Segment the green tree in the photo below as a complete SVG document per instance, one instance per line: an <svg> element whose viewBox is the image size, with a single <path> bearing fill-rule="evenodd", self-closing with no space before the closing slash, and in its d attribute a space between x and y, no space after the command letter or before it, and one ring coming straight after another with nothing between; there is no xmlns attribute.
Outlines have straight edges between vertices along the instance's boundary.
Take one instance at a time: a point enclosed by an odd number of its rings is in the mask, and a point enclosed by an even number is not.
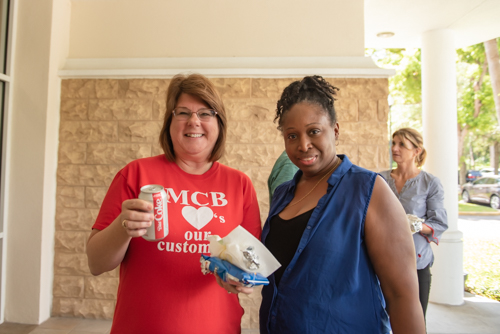
<svg viewBox="0 0 500 334"><path fill-rule="evenodd" d="M495 106L496 112L496 116L498 124L500 125L500 61L498 41L497 39L493 39L488 41L484 42L485 51L493 94L493 98ZM495 140L490 147L491 165L493 169L495 174L497 174L499 160L498 159L499 153L500 141Z"/></svg>
<svg viewBox="0 0 500 334"><path fill-rule="evenodd" d="M420 49L367 49L366 54L374 59L378 66L383 68L394 69L397 73L389 79L389 89L390 93L389 102L391 108L390 115L390 130L391 134L396 130L403 127L412 127L422 132L422 115L421 92L421 54Z"/></svg>
<svg viewBox="0 0 500 334"><path fill-rule="evenodd" d="M491 87L487 78L487 65L483 44L478 44L466 48L457 50L457 90L458 94L457 105L458 156L461 168L462 182L464 182L467 167L465 162L469 161L469 166L475 162L476 143L485 142L478 139L486 138L487 134L495 130L494 109ZM421 54L420 49L384 49L382 50L367 50L366 54L372 57L379 66L385 68L391 68L396 70L396 74L389 79L390 101L391 109L390 113L391 133L399 128L409 126L421 131L422 108L421 99ZM483 153L482 149L477 151Z"/></svg>
<svg viewBox="0 0 500 334"><path fill-rule="evenodd" d="M469 146L469 150L464 150L466 141L473 142L467 137L481 138L485 138L496 129L496 122L494 114L494 106L490 82L488 75L488 68L483 43L457 50L457 93L458 91L457 116L458 156L460 167L461 184L465 182L465 175L468 161L470 167L475 167L475 163L472 142ZM485 156L490 156L487 152Z"/></svg>

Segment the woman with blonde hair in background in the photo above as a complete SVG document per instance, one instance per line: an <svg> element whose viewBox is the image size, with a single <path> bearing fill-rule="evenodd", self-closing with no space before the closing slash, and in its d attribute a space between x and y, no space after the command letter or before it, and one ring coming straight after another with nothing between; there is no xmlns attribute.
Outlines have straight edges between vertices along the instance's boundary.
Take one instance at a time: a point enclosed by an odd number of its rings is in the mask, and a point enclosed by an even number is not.
<svg viewBox="0 0 500 334"><path fill-rule="evenodd" d="M420 169L424 164L427 154L423 144L422 134L411 128L403 128L394 132L392 136L392 156L397 165L396 169L381 172L392 190L399 200L407 214L416 216L424 220L421 231L412 234L415 246L419 287L419 297L425 317L429 297L431 282L431 275L430 268L435 260L430 243L438 244L442 234L448 227L446 211L444 207L444 191L439 179L426 171Z"/></svg>

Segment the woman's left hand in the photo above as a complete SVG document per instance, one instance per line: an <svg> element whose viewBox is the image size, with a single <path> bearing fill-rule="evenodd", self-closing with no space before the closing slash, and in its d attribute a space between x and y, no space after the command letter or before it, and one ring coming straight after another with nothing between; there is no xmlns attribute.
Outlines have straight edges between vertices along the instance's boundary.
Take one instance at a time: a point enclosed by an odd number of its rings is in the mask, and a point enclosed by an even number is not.
<svg viewBox="0 0 500 334"><path fill-rule="evenodd" d="M253 292L253 288L238 286L239 282L230 281L228 282L224 282L217 274L213 275L216 277L217 283L229 293L231 294L232 293L237 294L239 293L250 294Z"/></svg>

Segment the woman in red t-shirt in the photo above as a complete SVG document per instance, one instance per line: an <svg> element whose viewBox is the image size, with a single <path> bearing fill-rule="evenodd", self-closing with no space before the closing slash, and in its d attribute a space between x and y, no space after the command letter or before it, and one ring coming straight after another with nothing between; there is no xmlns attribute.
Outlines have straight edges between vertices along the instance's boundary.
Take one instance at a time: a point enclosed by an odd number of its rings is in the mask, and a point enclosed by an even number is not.
<svg viewBox="0 0 500 334"><path fill-rule="evenodd" d="M240 224L259 239L261 230L260 215L255 191L249 178L244 173L218 163L223 153L226 135L226 112L220 96L212 83L206 78L196 73L188 76L178 75L171 80L167 93L166 111L160 136L160 143L164 151L164 155L134 160L117 173L103 202L87 244L87 254L90 271L94 275L99 275L120 266L120 281L111 333L173 333L177 334L188 333L240 333L240 323L243 312L236 295L240 290L219 281L231 294L220 288L214 278L202 275L199 261L201 253L208 253L207 235L219 235L223 237ZM138 199L141 187L150 184L158 184L163 186L168 195L166 213L169 234L162 240L151 242L142 238L153 219L151 203Z"/></svg>

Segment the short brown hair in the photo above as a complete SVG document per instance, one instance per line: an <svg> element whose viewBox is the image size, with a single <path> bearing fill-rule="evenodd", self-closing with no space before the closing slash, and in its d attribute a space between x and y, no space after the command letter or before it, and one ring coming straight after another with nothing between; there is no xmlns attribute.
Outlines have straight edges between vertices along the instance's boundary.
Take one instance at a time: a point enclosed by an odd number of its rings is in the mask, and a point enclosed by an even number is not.
<svg viewBox="0 0 500 334"><path fill-rule="evenodd" d="M220 95L211 81L201 74L189 74L191 75L178 74L172 78L167 91L166 108L163 125L159 138L159 142L168 161L175 162L175 153L170 133L170 127L173 116L173 111L181 94L185 93L199 98L207 104L210 108L214 109L217 113L216 117L218 122L219 130L219 134L214 147L209 158L211 162L219 160L223 156L225 145L227 129L227 121L225 108Z"/></svg>
<svg viewBox="0 0 500 334"><path fill-rule="evenodd" d="M402 128L397 130L393 133L392 138L398 136L401 140L406 139L411 142L414 147L412 148L420 148L422 152L416 156L415 161L418 168L424 165L427 153L423 145L423 137L419 132L412 128ZM405 147L408 149L413 149L410 147Z"/></svg>

